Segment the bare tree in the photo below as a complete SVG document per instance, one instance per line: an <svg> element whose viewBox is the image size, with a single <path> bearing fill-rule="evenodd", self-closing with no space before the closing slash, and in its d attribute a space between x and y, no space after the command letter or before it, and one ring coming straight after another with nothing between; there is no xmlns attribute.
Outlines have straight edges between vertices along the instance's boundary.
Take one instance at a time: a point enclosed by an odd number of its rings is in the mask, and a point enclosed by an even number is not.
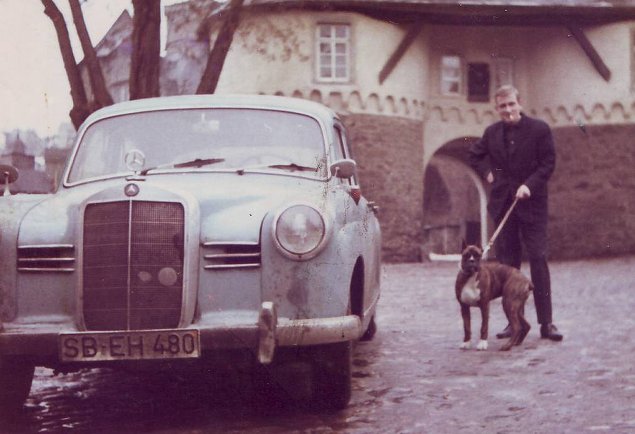
<svg viewBox="0 0 635 434"><path fill-rule="evenodd" d="M85 63L95 101L89 101L79 67L74 56L65 19L53 0L40 0L44 6L44 12L52 21L57 34L61 53L71 90L73 106L69 114L76 129L96 109L112 104L113 100L106 86L102 68L90 39L83 16L80 0L68 0L84 55ZM160 96L160 31L161 11L160 0L132 0L133 10L132 50L129 81L130 99ZM221 25L208 58L205 70L196 93L214 93L228 52L232 42L234 33L239 24L240 13L244 0L233 0L216 16L206 19L207 24L213 19ZM205 31L209 31L210 26L204 26ZM199 0L195 0L193 3L198 5Z"/></svg>
<svg viewBox="0 0 635 434"><path fill-rule="evenodd" d="M133 23L132 42L133 48L131 60L129 81L130 99L160 96L160 33L161 13L160 0L133 0Z"/></svg>

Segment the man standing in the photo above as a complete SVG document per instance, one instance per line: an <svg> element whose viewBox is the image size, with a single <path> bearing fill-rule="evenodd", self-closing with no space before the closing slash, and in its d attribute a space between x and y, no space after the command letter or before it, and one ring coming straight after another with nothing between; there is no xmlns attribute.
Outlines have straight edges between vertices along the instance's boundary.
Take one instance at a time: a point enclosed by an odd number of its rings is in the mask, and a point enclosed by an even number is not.
<svg viewBox="0 0 635 434"><path fill-rule="evenodd" d="M532 282L534 286L534 299L541 337L555 341L561 341L563 336L552 323L552 313L550 277L546 256L547 250L548 192L547 183L555 168L555 151L551 130L545 122L522 114L518 90L509 84L498 89L495 94L495 107L501 119L486 129L481 140L472 145L469 152L469 160L472 167L492 185L488 209L497 227L516 197L519 201L500 233L495 245L497 258L500 262L520 269L522 256L521 239L528 254ZM508 338L511 334L510 325L501 333L497 334L497 338Z"/></svg>

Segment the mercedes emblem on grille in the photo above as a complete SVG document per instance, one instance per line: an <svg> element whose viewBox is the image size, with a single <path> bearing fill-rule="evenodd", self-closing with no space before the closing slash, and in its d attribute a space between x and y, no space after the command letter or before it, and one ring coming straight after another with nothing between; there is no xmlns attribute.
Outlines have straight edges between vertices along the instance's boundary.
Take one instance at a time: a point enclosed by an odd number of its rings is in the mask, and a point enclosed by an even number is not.
<svg viewBox="0 0 635 434"><path fill-rule="evenodd" d="M140 191L139 186L133 183L130 183L125 186L124 191L126 195L126 196L131 197L136 196L139 192Z"/></svg>

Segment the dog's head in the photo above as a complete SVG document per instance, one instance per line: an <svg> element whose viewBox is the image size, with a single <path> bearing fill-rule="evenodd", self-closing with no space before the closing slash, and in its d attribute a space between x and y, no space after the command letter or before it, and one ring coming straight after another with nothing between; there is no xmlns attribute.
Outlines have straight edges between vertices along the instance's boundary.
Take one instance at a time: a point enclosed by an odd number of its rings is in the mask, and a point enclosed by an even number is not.
<svg viewBox="0 0 635 434"><path fill-rule="evenodd" d="M468 245L463 239L462 246L462 255L460 267L463 272L470 274L476 273L479 269L483 251L481 247L477 245Z"/></svg>

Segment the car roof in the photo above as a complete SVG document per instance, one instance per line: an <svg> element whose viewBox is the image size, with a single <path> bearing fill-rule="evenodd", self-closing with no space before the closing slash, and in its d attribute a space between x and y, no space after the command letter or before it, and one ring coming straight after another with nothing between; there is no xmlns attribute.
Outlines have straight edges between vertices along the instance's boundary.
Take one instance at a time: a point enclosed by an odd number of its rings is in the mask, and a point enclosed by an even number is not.
<svg viewBox="0 0 635 434"><path fill-rule="evenodd" d="M91 114L84 123L85 126L104 118L126 114L157 110L211 108L233 108L270 109L297 112L311 115L327 122L337 117L334 111L323 105L312 101L298 98L267 95L256 95L242 94L222 95L215 94L211 95L185 95L148 98L122 102L105 107Z"/></svg>

